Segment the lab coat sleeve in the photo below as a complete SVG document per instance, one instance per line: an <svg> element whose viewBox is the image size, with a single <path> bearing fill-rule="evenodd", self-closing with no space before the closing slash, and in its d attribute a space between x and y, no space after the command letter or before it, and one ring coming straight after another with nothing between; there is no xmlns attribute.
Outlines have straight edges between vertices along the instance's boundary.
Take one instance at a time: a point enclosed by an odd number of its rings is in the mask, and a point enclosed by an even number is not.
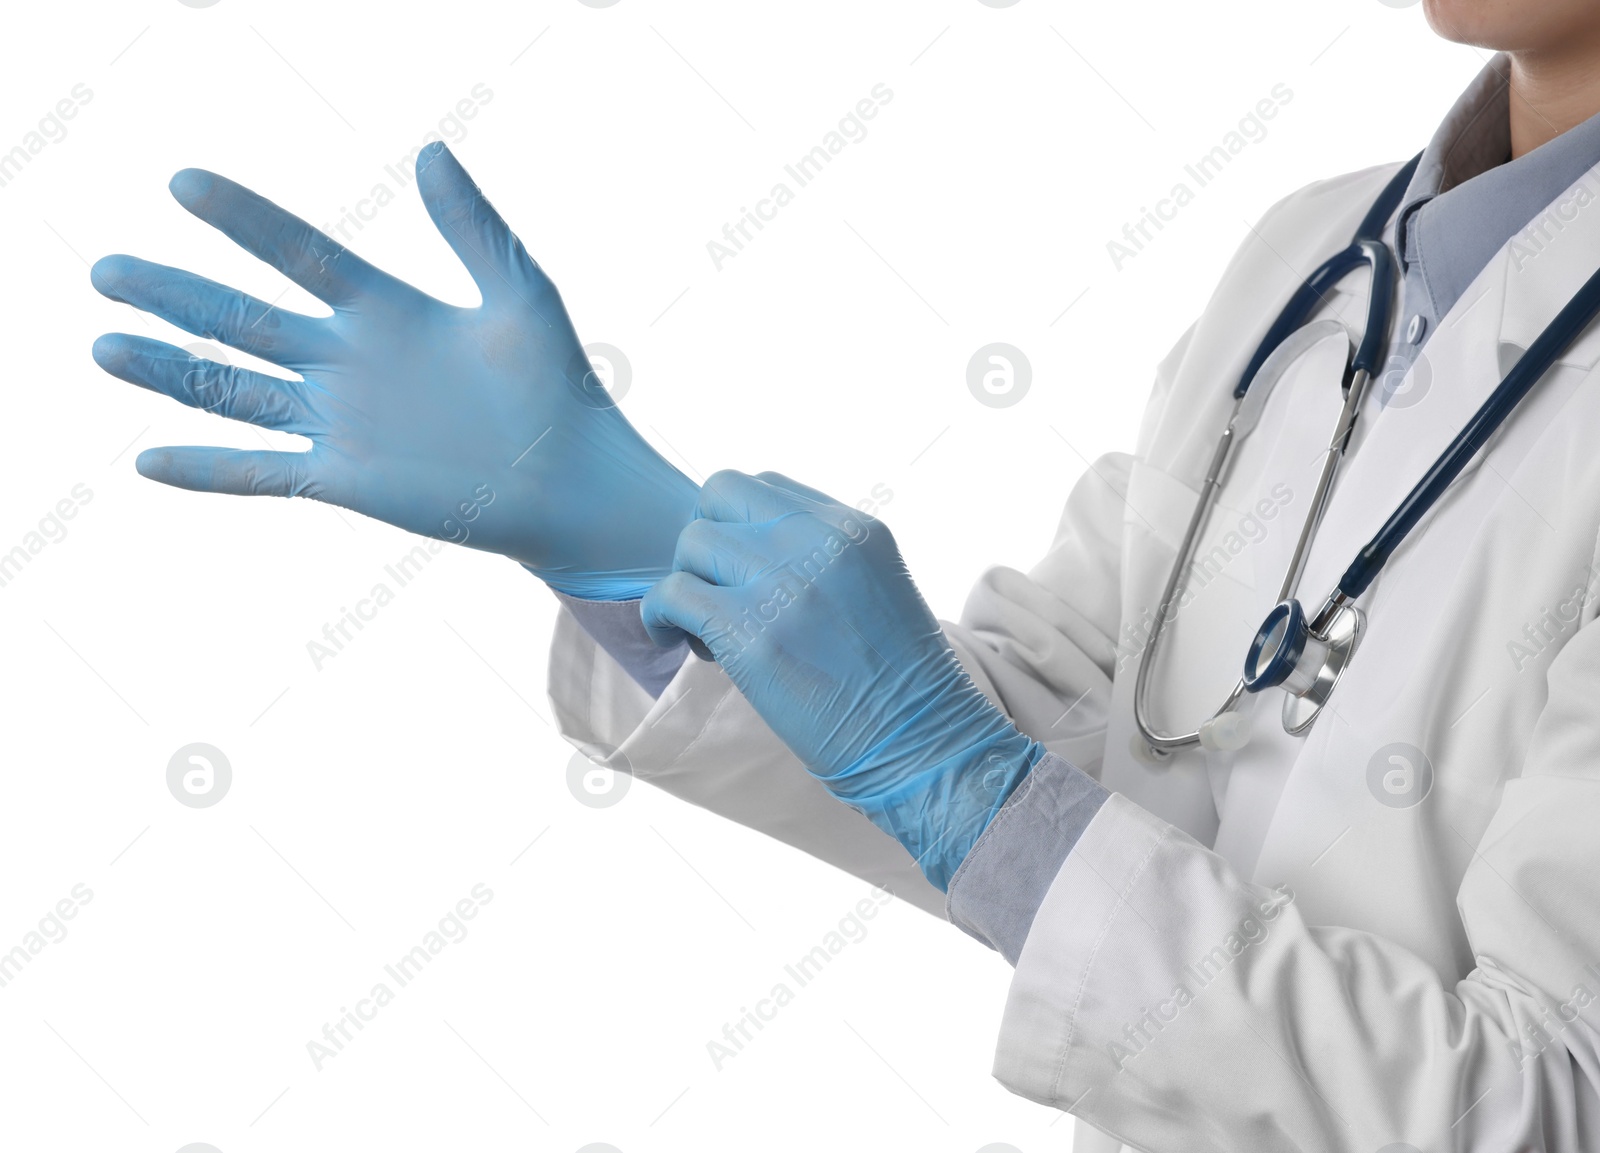
<svg viewBox="0 0 1600 1153"><path fill-rule="evenodd" d="M560 733L598 763L654 785L678 797L785 842L868 881L931 913L942 915L943 895L922 876L908 852L863 816L834 799L758 716L717 665L690 655L658 696L653 697L562 607L556 622L548 672L549 698Z"/></svg>
<svg viewBox="0 0 1600 1153"><path fill-rule="evenodd" d="M1046 892L1021 953L1005 1012L994 1072L1013 1092L1068 1111L1139 1149L1191 1153L1313 1149L1353 1153L1383 1150L1592 1151L1600 1144L1600 826L1600 627L1582 628L1549 666L1549 695L1520 774L1506 784L1495 817L1476 846L1456 898L1476 964L1463 980L1446 982L1421 958L1384 938L1335 925L1307 923L1288 888L1271 890L1244 882L1215 854L1121 796L1113 794L1077 841Z"/></svg>

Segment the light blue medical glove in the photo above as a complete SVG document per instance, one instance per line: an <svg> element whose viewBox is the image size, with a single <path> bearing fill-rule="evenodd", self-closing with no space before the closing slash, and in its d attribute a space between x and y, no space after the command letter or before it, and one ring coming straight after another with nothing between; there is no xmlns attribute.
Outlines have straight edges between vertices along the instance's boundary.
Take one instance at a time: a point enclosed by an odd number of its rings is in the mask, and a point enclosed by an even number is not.
<svg viewBox="0 0 1600 1153"><path fill-rule="evenodd" d="M238 184L196 168L179 171L169 187L180 204L332 307L328 318L296 314L184 271L121 255L103 258L92 267L93 286L107 296L302 375L298 382L220 364L155 340L126 334L104 335L94 343L94 360L114 376L228 418L302 435L312 442L307 453L172 446L145 450L135 464L142 475L181 488L220 493L309 497L355 510L413 532L510 556L562 592L593 600L635 599L668 571L677 534L693 515L697 487L649 446L618 411L593 371L554 286L444 145L424 147L416 163L419 191L434 223L475 280L483 303L470 309L443 303L370 265L339 243Z"/></svg>
<svg viewBox="0 0 1600 1153"><path fill-rule="evenodd" d="M675 643L685 632L698 639L769 726L830 791L900 841L941 891L986 826L1045 749L1019 731L971 680L916 588L886 525L775 472L754 477L724 470L702 486L698 514L679 537L672 573L645 595L641 616L657 644Z"/></svg>

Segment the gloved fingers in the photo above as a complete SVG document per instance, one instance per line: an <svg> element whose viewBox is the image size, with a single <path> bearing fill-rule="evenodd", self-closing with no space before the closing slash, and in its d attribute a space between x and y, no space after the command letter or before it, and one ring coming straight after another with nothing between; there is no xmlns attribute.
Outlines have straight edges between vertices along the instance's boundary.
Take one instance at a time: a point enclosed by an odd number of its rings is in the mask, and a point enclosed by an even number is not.
<svg viewBox="0 0 1600 1153"><path fill-rule="evenodd" d="M109 298L149 312L190 333L220 342L293 370L323 361L333 342L323 321L282 309L247 294L183 270L124 255L100 258L90 270L93 287Z"/></svg>
<svg viewBox="0 0 1600 1153"><path fill-rule="evenodd" d="M765 533L761 526L697 519L689 523L678 536L672 567L697 577L710 584L725 588L740 588L770 563L760 546Z"/></svg>
<svg viewBox="0 0 1600 1153"><path fill-rule="evenodd" d="M223 364L154 339L126 334L107 334L97 339L92 349L95 362L112 376L168 396L184 404L262 427L296 433L308 433L316 423L302 382L284 380L236 366Z"/></svg>
<svg viewBox="0 0 1600 1153"><path fill-rule="evenodd" d="M779 472L769 470L755 474L755 478L775 488L786 490L797 496L806 498L824 506L841 504L836 499L812 487L797 481Z"/></svg>
<svg viewBox="0 0 1600 1153"><path fill-rule="evenodd" d="M327 499L323 486L309 477L309 453L184 446L146 449L135 460L136 469L143 476L175 487L196 491L243 495L302 496L314 499Z"/></svg>
<svg viewBox="0 0 1600 1153"><path fill-rule="evenodd" d="M669 648L687 637L700 640L704 646L714 652L715 637L726 631L728 616L724 606L728 603L728 594L687 572L674 571L658 582L645 595L640 605L641 618L650 637L660 647Z"/></svg>
<svg viewBox="0 0 1600 1153"><path fill-rule="evenodd" d="M860 543L873 530L882 527L875 518L816 489L776 471L765 471L755 475L757 479L777 489L789 492L797 498L814 502L810 511L820 520L834 527L855 543Z"/></svg>
<svg viewBox="0 0 1600 1153"><path fill-rule="evenodd" d="M793 493L753 476L726 468L713 474L702 484L697 515L707 519L726 522L759 524L771 521L792 513L815 511L815 503L810 498Z"/></svg>
<svg viewBox="0 0 1600 1153"><path fill-rule="evenodd" d="M224 177L201 169L189 168L179 171L169 183L169 190L183 207L326 303L337 308L351 304L362 294L393 279L348 250L345 246L255 192Z"/></svg>
<svg viewBox="0 0 1600 1153"><path fill-rule="evenodd" d="M486 302L518 299L554 325L557 318L549 314L561 308L553 285L452 153L441 141L422 148L416 162L418 189L434 223L473 278Z"/></svg>

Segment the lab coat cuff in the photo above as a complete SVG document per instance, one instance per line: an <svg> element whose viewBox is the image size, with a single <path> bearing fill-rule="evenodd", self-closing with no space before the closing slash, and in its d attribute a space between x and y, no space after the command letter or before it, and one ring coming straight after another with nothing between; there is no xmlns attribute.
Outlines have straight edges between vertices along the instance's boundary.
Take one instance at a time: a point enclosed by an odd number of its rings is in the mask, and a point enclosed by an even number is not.
<svg viewBox="0 0 1600 1153"><path fill-rule="evenodd" d="M1174 835L1175 829L1121 794L1112 793L1079 838L1046 891L1018 959L1003 1017L993 1073L1010 1091L1039 1102L1072 1101L1065 1091L1087 1079L1085 1065L1100 1055L1079 1029L1081 1020L1106 1018L1127 1007L1106 1005L1088 979L1097 954L1116 927L1126 921L1143 919L1128 898ZM1063 996L1064 988L1078 991L1075 996Z"/></svg>
<svg viewBox="0 0 1600 1153"><path fill-rule="evenodd" d="M551 588L552 592L590 637L627 672L629 676L654 698L658 698L675 676L689 653L688 642L682 641L668 649L655 644L644 627L640 613L641 600L613 601L593 601L570 596Z"/></svg>
<svg viewBox="0 0 1600 1153"><path fill-rule="evenodd" d="M1061 757L1049 752L1041 757L980 836L951 879L947 892L946 915L959 928L1001 953L1009 963L1016 964L1042 901L1071 851L1110 795L1098 782Z"/></svg>

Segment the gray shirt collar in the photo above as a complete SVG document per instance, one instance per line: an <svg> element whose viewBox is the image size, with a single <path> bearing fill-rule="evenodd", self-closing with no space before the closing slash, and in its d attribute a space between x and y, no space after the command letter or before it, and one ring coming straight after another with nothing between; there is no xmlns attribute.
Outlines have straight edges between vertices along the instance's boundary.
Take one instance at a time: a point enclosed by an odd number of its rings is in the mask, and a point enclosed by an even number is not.
<svg viewBox="0 0 1600 1153"><path fill-rule="evenodd" d="M1424 152L1397 213L1397 252L1407 271L1420 272L1435 318L1444 316L1497 251L1560 194L1600 160L1600 114L1517 159L1510 161L1509 90L1510 61L1500 53L1486 65L1449 111Z"/></svg>

